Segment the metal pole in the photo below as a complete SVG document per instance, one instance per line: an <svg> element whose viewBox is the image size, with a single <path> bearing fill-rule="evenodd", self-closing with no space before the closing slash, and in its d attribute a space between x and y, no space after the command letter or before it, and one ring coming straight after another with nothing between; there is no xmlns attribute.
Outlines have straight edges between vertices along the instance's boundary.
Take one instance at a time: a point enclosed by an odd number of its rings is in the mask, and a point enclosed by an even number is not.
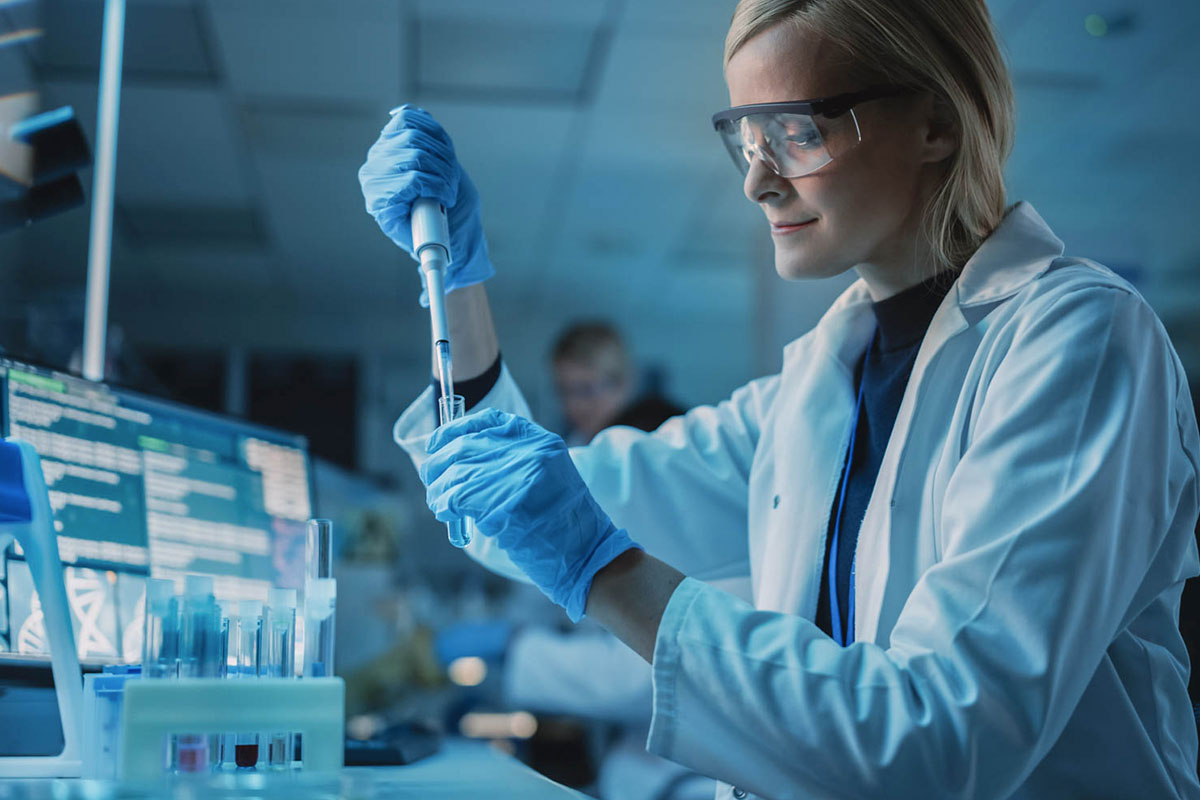
<svg viewBox="0 0 1200 800"><path fill-rule="evenodd" d="M97 120L97 139L92 201L84 332L83 376L97 382L104 378L115 174L125 15L125 0L106 0L100 75L100 91Z"/></svg>

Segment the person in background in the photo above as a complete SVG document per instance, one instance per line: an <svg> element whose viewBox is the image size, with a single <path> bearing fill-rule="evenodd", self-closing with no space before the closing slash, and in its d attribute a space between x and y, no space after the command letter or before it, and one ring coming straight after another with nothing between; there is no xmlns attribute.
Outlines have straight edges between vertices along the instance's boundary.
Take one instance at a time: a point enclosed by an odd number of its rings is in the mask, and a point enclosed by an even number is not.
<svg viewBox="0 0 1200 800"><path fill-rule="evenodd" d="M657 372L652 372L645 391L635 398L635 372L625 343L614 326L600 319L573 323L559 335L550 352L555 387L569 431L564 438L570 444L586 444L603 429L617 425L625 425L645 431L653 431L669 418L683 413L684 409L662 395Z"/></svg>

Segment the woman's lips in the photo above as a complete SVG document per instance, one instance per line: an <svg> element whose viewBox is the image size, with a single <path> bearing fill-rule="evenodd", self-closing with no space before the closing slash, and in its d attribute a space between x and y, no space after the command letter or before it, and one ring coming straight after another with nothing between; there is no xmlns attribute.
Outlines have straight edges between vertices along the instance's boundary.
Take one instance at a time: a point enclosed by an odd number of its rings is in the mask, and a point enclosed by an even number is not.
<svg viewBox="0 0 1200 800"><path fill-rule="evenodd" d="M772 235L786 235L807 228L816 222L816 218L797 223L771 223Z"/></svg>

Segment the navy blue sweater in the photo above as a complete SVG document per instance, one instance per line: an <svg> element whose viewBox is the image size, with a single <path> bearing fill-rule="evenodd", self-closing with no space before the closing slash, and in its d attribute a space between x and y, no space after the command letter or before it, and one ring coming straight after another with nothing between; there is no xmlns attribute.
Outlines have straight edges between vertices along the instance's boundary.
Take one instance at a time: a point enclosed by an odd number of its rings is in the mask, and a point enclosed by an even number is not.
<svg viewBox="0 0 1200 800"><path fill-rule="evenodd" d="M953 282L953 275L942 274L872 305L878 325L867 359L860 359L855 378L855 392L862 386L862 405L858 418L854 450L843 469L850 472L841 513L836 557L838 603L843 630L846 630L852 567L859 531L921 342L937 309ZM831 609L827 575L838 500L836 496L831 511L816 619L819 628L832 636Z"/></svg>

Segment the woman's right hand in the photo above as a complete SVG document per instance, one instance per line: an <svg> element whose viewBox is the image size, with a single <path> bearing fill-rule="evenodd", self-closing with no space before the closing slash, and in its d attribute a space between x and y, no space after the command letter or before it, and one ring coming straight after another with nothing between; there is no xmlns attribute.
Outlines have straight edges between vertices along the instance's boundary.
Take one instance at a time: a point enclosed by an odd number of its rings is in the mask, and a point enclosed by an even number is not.
<svg viewBox="0 0 1200 800"><path fill-rule="evenodd" d="M435 198L445 207L450 234L450 259L445 284L447 292L479 283L494 275L482 229L479 195L470 179L457 160L451 139L442 127L423 109L407 104L395 109L359 171L359 179L368 212L391 240L413 256L410 212L416 199L423 197ZM427 292L423 288L420 300L422 306L428 306Z"/></svg>

